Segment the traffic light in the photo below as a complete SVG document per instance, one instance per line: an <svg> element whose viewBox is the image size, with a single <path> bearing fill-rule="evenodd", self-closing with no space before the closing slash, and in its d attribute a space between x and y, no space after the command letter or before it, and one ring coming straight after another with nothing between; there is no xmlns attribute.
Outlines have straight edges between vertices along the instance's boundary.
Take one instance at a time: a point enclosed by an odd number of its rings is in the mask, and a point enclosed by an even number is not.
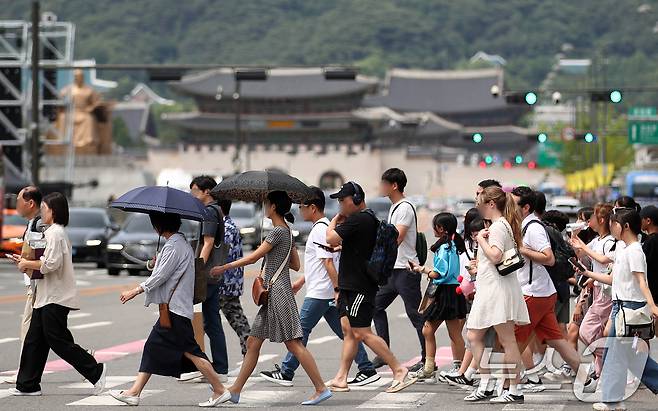
<svg viewBox="0 0 658 411"><path fill-rule="evenodd" d="M584 134L583 138L586 143L591 143L595 141L595 139L596 139L594 134L590 132Z"/></svg>
<svg viewBox="0 0 658 411"><path fill-rule="evenodd" d="M548 139L548 135L545 133L541 133L537 135L537 141L540 143L545 143Z"/></svg>
<svg viewBox="0 0 658 411"><path fill-rule="evenodd" d="M536 169L537 167L537 163L534 161L529 161L527 165L528 168L531 169Z"/></svg>
<svg viewBox="0 0 658 411"><path fill-rule="evenodd" d="M590 94L590 100L593 102L600 102L619 103L622 101L623 97L622 91L617 89L610 89L612 90L598 91L592 91Z"/></svg>
<svg viewBox="0 0 658 411"><path fill-rule="evenodd" d="M522 104L533 105L537 103L538 99L538 94L533 91L529 91L525 92L519 92L507 93L505 96L506 102L510 104Z"/></svg>
<svg viewBox="0 0 658 411"><path fill-rule="evenodd" d="M515 162L518 166L518 164L522 164L523 162L523 156L521 155L516 155L514 159Z"/></svg>
<svg viewBox="0 0 658 411"><path fill-rule="evenodd" d="M505 162L504 160L503 167L506 169L511 169L512 167L512 165L511 161L507 160Z"/></svg>
<svg viewBox="0 0 658 411"><path fill-rule="evenodd" d="M474 133L472 136L472 141L477 144L481 143L483 141L483 137L482 134L478 133Z"/></svg>
<svg viewBox="0 0 658 411"><path fill-rule="evenodd" d="M486 155L484 159L484 160L487 165L491 165L493 162L493 156L489 155Z"/></svg>

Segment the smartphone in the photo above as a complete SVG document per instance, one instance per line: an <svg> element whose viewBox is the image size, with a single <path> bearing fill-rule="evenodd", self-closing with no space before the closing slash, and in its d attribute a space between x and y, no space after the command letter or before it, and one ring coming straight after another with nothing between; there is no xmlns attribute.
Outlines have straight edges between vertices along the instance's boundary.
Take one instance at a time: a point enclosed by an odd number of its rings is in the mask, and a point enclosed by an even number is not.
<svg viewBox="0 0 658 411"><path fill-rule="evenodd" d="M17 254L6 254L6 257L15 262L20 261L21 257Z"/></svg>
<svg viewBox="0 0 658 411"><path fill-rule="evenodd" d="M313 241L315 242L312 242L321 248L325 250L334 253L332 252L336 252L335 251L331 246L324 244Z"/></svg>
<svg viewBox="0 0 658 411"><path fill-rule="evenodd" d="M576 258L574 257L572 257L568 260L574 268L575 270L583 272L587 270L585 266Z"/></svg>
<svg viewBox="0 0 658 411"><path fill-rule="evenodd" d="M578 285L580 288L584 288L585 287L585 283L588 279L590 277L584 276L586 275L581 275L579 279L578 280Z"/></svg>

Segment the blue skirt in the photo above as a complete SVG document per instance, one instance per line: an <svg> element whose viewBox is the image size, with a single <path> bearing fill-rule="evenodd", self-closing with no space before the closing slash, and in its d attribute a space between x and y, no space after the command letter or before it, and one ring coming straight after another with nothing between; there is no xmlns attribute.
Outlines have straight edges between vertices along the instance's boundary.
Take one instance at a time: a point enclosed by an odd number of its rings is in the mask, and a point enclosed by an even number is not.
<svg viewBox="0 0 658 411"><path fill-rule="evenodd" d="M139 372L179 378L182 373L197 371L196 366L184 356L184 352L208 360L207 356L201 349L195 339L191 319L169 312L172 325L171 329L161 327L159 320L154 325L144 347Z"/></svg>

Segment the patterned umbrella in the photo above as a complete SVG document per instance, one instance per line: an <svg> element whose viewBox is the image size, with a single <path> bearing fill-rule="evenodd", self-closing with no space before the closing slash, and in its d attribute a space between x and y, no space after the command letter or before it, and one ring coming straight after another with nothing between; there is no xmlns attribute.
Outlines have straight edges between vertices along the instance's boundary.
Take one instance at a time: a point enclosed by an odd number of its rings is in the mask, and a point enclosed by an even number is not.
<svg viewBox="0 0 658 411"><path fill-rule="evenodd" d="M203 204L189 193L169 187L157 186L144 186L132 190L124 194L116 200L111 203L109 207L120 209L126 211L143 213L156 212L178 214L181 218L190 220L203 221L207 218L207 213Z"/></svg>
<svg viewBox="0 0 658 411"><path fill-rule="evenodd" d="M287 193L293 202L300 203L310 198L314 195L311 189L301 181L287 174L277 171L249 171L226 178L213 189L212 193L219 197L233 200L260 203L264 201L269 193L275 191L283 191Z"/></svg>

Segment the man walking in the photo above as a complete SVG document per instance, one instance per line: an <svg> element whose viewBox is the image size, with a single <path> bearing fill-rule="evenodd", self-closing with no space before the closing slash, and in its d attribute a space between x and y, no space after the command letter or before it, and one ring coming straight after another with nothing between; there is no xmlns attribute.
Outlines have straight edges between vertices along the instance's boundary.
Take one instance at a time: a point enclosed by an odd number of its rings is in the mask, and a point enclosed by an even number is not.
<svg viewBox="0 0 658 411"><path fill-rule="evenodd" d="M416 371L424 366L425 360L425 340L422 333L424 321L418 310L421 301L420 274L409 269L409 261L419 265L416 249L417 218L414 206L405 198L404 191L407 181L405 173L397 168L392 168L385 171L381 178L380 189L381 194L388 197L393 203L389 212L388 222L394 225L398 231L398 252L393 272L386 285L380 288L375 299L374 323L378 335L390 346L389 328L386 310L399 295L403 299L406 313L416 331L420 345L421 356L420 361L411 367L411 371ZM385 362L377 356L373 361L375 367L381 367Z"/></svg>
<svg viewBox="0 0 658 411"><path fill-rule="evenodd" d="M325 200L325 193L317 187L312 187L315 197L300 206L300 212L303 219L314 224L306 242L304 258L304 276L295 281L292 289L296 293L306 284L306 296L302 305L300 313L303 336L302 342L306 346L310 333L323 317L336 336L343 340L343 336L336 301L338 282L338 272L340 252L334 252L327 244L326 237L329 220L324 216ZM260 376L267 380L285 386L292 386L294 374L300 363L290 351L279 368L278 364L274 371L261 372ZM359 370L356 376L348 385L363 386L381 379L369 359L362 343L359 342L355 360Z"/></svg>
<svg viewBox="0 0 658 411"><path fill-rule="evenodd" d="M340 368L336 376L328 385L334 391L350 391L347 382L347 375L358 350L358 343L362 342L367 346L389 366L393 372L394 381L386 391L390 393L397 392L416 382L416 378L410 378L408 369L401 364L391 351L384 340L373 333L371 328L378 286L369 276L366 270L367 263L374 250L379 222L371 210L366 209L365 193L359 185L350 181L342 186L339 192L329 196L339 201L340 212L332 219L326 231L327 244L333 247L342 246L338 276L338 293L337 304L344 336L343 348Z"/></svg>

